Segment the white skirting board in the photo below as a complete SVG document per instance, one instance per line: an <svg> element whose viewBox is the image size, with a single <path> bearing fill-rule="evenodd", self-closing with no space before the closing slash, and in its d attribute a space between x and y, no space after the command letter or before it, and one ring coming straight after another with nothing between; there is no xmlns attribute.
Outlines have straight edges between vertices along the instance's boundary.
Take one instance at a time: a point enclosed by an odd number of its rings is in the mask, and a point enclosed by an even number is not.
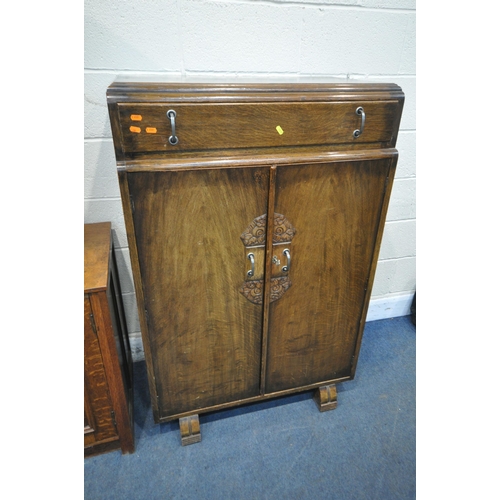
<svg viewBox="0 0 500 500"><path fill-rule="evenodd" d="M387 297L373 298L370 301L366 322L409 315L411 314L411 306L415 292L411 293L391 296Z"/></svg>
<svg viewBox="0 0 500 500"><path fill-rule="evenodd" d="M133 362L144 361L145 359L142 341L141 334L139 333L133 333L129 334L129 338L131 350L132 358Z"/></svg>
<svg viewBox="0 0 500 500"><path fill-rule="evenodd" d="M408 294L391 296L371 299L367 315L367 322L372 321L410 315L411 313L411 304L414 296L414 292ZM129 334L133 361L135 362L144 360L144 352L140 332Z"/></svg>

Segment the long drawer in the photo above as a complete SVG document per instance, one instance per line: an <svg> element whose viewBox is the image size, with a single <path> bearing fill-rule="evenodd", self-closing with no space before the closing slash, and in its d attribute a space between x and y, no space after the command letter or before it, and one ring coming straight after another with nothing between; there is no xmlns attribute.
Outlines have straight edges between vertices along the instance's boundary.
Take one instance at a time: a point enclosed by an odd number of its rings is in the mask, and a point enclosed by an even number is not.
<svg viewBox="0 0 500 500"><path fill-rule="evenodd" d="M394 138L394 117L398 112L399 101L391 99L374 101L241 103L138 103L130 102L118 104L119 125L121 133L121 148L124 153L170 153L201 150L326 145L360 143L388 143Z"/></svg>

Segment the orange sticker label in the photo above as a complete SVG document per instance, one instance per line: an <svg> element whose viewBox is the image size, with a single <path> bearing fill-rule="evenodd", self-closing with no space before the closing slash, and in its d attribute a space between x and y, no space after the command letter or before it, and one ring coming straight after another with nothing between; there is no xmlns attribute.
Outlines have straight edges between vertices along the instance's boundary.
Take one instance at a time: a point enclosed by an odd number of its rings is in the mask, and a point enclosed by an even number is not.
<svg viewBox="0 0 500 500"><path fill-rule="evenodd" d="M141 132L141 128L140 127L132 126L130 127L130 131L135 133L139 133Z"/></svg>
<svg viewBox="0 0 500 500"><path fill-rule="evenodd" d="M146 127L146 129L145 129L147 133L153 134L157 133L157 129L154 127Z"/></svg>
<svg viewBox="0 0 500 500"><path fill-rule="evenodd" d="M131 120L134 121L142 121L142 115L140 115L132 114L130 117Z"/></svg>

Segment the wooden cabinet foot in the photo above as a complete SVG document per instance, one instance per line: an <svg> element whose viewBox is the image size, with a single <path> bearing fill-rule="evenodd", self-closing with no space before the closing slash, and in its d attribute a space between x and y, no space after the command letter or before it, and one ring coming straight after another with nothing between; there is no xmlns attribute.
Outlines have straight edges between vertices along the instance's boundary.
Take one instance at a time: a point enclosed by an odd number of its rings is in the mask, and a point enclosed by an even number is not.
<svg viewBox="0 0 500 500"><path fill-rule="evenodd" d="M337 407L337 393L336 386L337 385L333 384L328 386L323 386L317 389L314 395L314 399L320 411L322 412L334 409Z"/></svg>
<svg viewBox="0 0 500 500"><path fill-rule="evenodd" d="M201 437L199 419L198 414L185 417L179 419L180 432L181 436L181 442L182 446L196 443L201 441Z"/></svg>

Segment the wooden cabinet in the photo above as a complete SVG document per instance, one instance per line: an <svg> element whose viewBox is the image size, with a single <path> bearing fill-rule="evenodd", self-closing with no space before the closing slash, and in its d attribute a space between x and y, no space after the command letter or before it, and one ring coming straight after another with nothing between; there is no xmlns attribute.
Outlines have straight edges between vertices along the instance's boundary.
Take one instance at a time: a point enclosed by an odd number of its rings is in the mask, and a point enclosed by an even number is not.
<svg viewBox="0 0 500 500"><path fill-rule="evenodd" d="M200 440L198 414L304 390L316 389L315 399L321 411L337 405L335 384L354 377L397 159L396 142L404 99L401 89L394 84L314 83L237 84L151 83L116 82L109 87L107 95L155 421L179 419L183 445Z"/></svg>
<svg viewBox="0 0 500 500"><path fill-rule="evenodd" d="M85 456L121 449L124 454L134 452L132 380L132 361L113 247L110 222L84 225L84 240L85 244L84 259L84 442Z"/></svg>

